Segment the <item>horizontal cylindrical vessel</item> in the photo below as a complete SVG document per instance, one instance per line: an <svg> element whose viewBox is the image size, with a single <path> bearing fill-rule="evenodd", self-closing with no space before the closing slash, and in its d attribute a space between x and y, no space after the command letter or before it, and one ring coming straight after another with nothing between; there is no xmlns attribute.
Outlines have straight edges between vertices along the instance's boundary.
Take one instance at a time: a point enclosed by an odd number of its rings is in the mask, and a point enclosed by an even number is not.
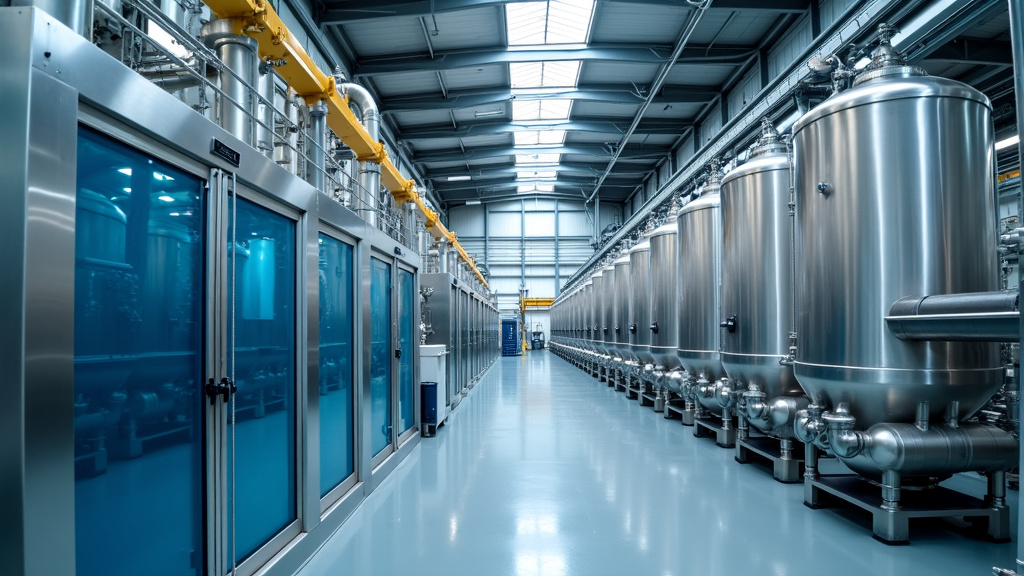
<svg viewBox="0 0 1024 576"><path fill-rule="evenodd" d="M1018 308L1018 290L1007 291L903 298L894 303L886 319L889 329L901 340L924 340L1002 342L1017 342L1020 338L1020 318Z"/></svg>
<svg viewBox="0 0 1024 576"><path fill-rule="evenodd" d="M903 65L882 65L858 76L854 87L827 100L797 121L793 128L798 225L796 240L799 345L794 373L813 402L830 407L845 401L860 425L911 421L920 402L929 402L931 420L939 420L954 402L960 419L974 414L1002 384L1003 373L997 344L952 342L908 342L895 337L884 321L893 303L906 296L992 291L998 288L993 177L993 138L990 102L983 94L959 82L924 75L923 71Z"/></svg>

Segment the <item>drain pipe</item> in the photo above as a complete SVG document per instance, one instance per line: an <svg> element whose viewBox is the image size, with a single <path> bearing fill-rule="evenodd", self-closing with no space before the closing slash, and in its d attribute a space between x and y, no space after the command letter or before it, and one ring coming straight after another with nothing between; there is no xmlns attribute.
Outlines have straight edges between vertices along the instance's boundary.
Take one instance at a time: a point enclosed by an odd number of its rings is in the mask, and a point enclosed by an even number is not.
<svg viewBox="0 0 1024 576"><path fill-rule="evenodd" d="M339 72L334 75L338 92L347 97L349 105L360 120L372 140L380 141L380 127L381 117L377 106L368 90L357 84L345 82L345 76ZM378 195L380 191L381 171L380 164L359 159L359 169L358 184L365 194L364 199L364 206L359 209L364 220L372 226L377 227Z"/></svg>

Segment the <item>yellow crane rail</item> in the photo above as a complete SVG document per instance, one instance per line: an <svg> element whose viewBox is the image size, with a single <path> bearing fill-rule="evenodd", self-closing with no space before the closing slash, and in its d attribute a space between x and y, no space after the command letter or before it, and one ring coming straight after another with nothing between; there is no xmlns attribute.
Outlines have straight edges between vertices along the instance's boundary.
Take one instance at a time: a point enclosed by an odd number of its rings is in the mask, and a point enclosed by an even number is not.
<svg viewBox="0 0 1024 576"><path fill-rule="evenodd" d="M328 110L327 125L354 153L357 160L381 164L381 183L392 195L399 204L413 202L424 219L426 228L435 239L446 239L486 288L487 281L452 233L440 222L437 213L427 207L416 190L415 182L404 177L388 156L382 142L375 142L350 109L347 97L338 93L334 77L321 71L269 3L265 0L204 0L216 18L231 20L235 33L257 40L260 59L284 62L274 70L308 103L325 102Z"/></svg>
<svg viewBox="0 0 1024 576"><path fill-rule="evenodd" d="M527 308L549 307L553 305L554 298L533 298L520 296L520 311L525 312Z"/></svg>

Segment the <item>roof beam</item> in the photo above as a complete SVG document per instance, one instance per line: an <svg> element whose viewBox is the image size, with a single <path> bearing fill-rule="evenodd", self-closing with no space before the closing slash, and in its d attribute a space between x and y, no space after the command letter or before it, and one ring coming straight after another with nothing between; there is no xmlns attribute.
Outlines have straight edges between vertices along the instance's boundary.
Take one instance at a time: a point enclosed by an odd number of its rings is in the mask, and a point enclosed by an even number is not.
<svg viewBox="0 0 1024 576"><path fill-rule="evenodd" d="M584 85L577 88L552 88L518 89L503 88L448 91L447 97L435 94L385 98L380 104L381 113L392 113L422 110L455 109L502 103L512 100L524 100L567 99L578 101L625 104L641 104L646 96L638 94L633 85L613 84L609 85ZM720 95L714 88L693 86L666 86L654 99L654 103L709 103Z"/></svg>
<svg viewBox="0 0 1024 576"><path fill-rule="evenodd" d="M505 4L536 0L348 0L342 1L324 2L325 8L320 14L319 23L323 25L336 25L370 19L402 17L416 17L455 11L487 7L499 7ZM710 9L735 10L755 10L769 12L802 12L808 7L808 0L716 0ZM635 4L640 4L679 7L681 3L677 0L629 0Z"/></svg>
<svg viewBox="0 0 1024 576"><path fill-rule="evenodd" d="M569 154L602 157L611 157L613 150L609 146L593 144L568 144L560 146L482 146L468 148L464 151L460 149L421 152L414 155L412 161L416 163L458 161L464 161L503 156L513 156L519 154ZM651 147L629 146L619 155L624 158L641 159L661 159L672 150L668 147ZM528 165L524 165L524 169L528 169Z"/></svg>
<svg viewBox="0 0 1024 576"><path fill-rule="evenodd" d="M575 48L559 48L548 46L514 48L494 47L446 52L436 52L433 59L429 54L384 56L360 59L354 66L354 74L357 79L382 74L444 70L499 64L522 62L587 60L594 61L665 64L671 56L672 47L631 44L598 44ZM677 62L681 64L698 65L702 64L729 65L743 64L758 53L746 47L710 46L693 46L684 50Z"/></svg>
<svg viewBox="0 0 1024 576"><path fill-rule="evenodd" d="M467 122L454 127L450 124L437 125L408 128L398 133L396 137L401 140L408 141L441 138L459 138L529 131L562 130L580 132L623 134L628 126L628 119L619 121L602 118L593 119L581 118L561 121L557 120L502 122ZM643 120L635 133L639 134L661 135L666 134L680 134L686 129L693 126L692 122L677 120Z"/></svg>
<svg viewBox="0 0 1024 576"><path fill-rule="evenodd" d="M970 39L961 39L946 44L936 49L923 59L923 62L944 62L973 65L1013 66L1012 49L1009 42L990 41Z"/></svg>
<svg viewBox="0 0 1024 576"><path fill-rule="evenodd" d="M588 178L597 178L605 167L604 163L562 163L558 165L544 165L536 167L528 167L521 165L500 165L490 168L469 169L461 167L441 168L427 171L424 175L425 179L435 180L442 179L452 176L472 176L474 181L485 180L511 175L515 175L523 171L557 172L559 180L564 176L571 179ZM625 178L642 179L650 173L650 169L639 169L635 170L623 170L612 173L615 178Z"/></svg>

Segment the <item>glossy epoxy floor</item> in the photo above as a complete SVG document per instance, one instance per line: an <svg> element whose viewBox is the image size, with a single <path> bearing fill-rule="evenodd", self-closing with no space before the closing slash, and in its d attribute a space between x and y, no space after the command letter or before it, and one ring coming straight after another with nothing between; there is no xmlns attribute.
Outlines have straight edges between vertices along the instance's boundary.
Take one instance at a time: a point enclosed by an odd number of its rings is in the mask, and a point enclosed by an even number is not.
<svg viewBox="0 0 1024 576"><path fill-rule="evenodd" d="M499 359L433 438L427 438L369 498L308 563L298 575L594 576L613 575L812 575L991 574L991 566L1014 567L1016 544L996 544L972 539L945 524L911 524L911 545L894 548L872 540L868 516L852 510L810 510L802 505L802 486L777 484L763 468L734 463L732 451L718 448L711 439L692 437L692 431L592 379L547 351ZM985 490L981 478L954 478L958 488L980 496ZM1017 492L1010 492L1010 501L1016 518Z"/></svg>

